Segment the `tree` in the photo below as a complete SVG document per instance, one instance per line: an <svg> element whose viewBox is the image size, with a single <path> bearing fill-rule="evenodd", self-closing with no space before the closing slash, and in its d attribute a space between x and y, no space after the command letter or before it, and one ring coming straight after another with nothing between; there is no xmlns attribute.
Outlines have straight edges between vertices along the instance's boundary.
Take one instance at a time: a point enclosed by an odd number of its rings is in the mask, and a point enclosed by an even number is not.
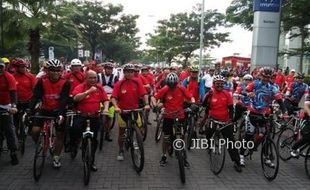
<svg viewBox="0 0 310 190"><path fill-rule="evenodd" d="M107 4L105 5L101 3L96 1L97 2L86 2L79 4L78 8L82 14L75 15L73 18L74 22L78 27L82 34L82 39L83 43L91 49L92 57L94 60L95 56L96 49L102 49L108 57L111 57L109 50L110 49L117 46L119 47L125 44L130 46L132 48L132 52L139 44L139 39L135 37L135 36L138 31L136 27L136 20L139 16L127 15L120 15L123 10L123 6L115 6L111 4ZM127 48L125 47L123 50ZM120 42L117 44L115 43Z"/></svg>
<svg viewBox="0 0 310 190"><path fill-rule="evenodd" d="M70 21L66 15L75 12L74 7L65 6L69 5L63 1L58 1L59 5L53 0L6 0L6 8L4 14L7 18L9 18L5 24L7 27L7 36L11 36L18 40L22 39L23 40L28 39L28 50L31 57L32 68L36 73L39 69L39 64L38 64L40 55L42 34L50 29L50 30L54 30L52 26L59 25L63 26L70 25ZM14 24L16 29L16 24L19 26L18 31L16 36L12 36L11 32L14 31Z"/></svg>
<svg viewBox="0 0 310 190"><path fill-rule="evenodd" d="M227 21L231 22L232 24L236 24L241 25L244 29L252 31L253 27L254 14L253 9L253 0L233 0L230 5L226 10L226 17Z"/></svg>
<svg viewBox="0 0 310 190"><path fill-rule="evenodd" d="M156 53L161 55L162 57L166 59L169 64L173 57L181 53L185 57L184 65L188 65L188 60L192 55L195 50L199 49L200 31L200 21L201 15L199 11L194 9L191 13L182 13L176 14L171 16L169 20L162 20L158 22L159 24L158 29L156 30L154 35L149 34L150 38L147 42L148 45L155 48L157 51ZM208 10L205 12L204 33L203 32L204 40L204 48L212 48L220 46L221 43L229 41L228 37L230 33L215 32L220 27L227 26L225 22L225 16L215 10Z"/></svg>

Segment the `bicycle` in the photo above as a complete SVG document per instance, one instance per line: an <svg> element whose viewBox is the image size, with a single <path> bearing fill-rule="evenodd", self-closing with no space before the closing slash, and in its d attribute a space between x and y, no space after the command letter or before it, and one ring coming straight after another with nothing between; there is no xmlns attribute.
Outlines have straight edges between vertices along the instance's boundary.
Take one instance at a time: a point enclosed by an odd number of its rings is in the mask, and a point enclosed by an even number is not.
<svg viewBox="0 0 310 190"><path fill-rule="evenodd" d="M295 142L300 138L300 133L301 127L304 121L299 116L300 112L299 111L295 111L294 114L289 117L287 122L284 125L283 123L282 131L280 131L277 141L277 147L279 151L279 155L281 159L281 160L286 161L290 159L291 157L290 155L291 145Z"/></svg>
<svg viewBox="0 0 310 190"><path fill-rule="evenodd" d="M27 136L28 126L25 125L26 117L26 115L25 110L18 110L17 116L19 123L18 121L18 125L16 129L16 135L18 139L19 145L19 149L21 153L21 155L24 155L25 149L25 144Z"/></svg>
<svg viewBox="0 0 310 190"><path fill-rule="evenodd" d="M294 127L295 128L286 127L280 134L277 143L278 149L282 151L281 152L280 156L281 160L286 161L290 160L292 157L290 153L294 144L301 139L301 129L306 126L305 125L306 121L305 120L301 120L298 122L296 122ZM307 143L299 148L300 153L301 152L297 158L300 156L305 158L304 164L305 162L305 170L308 177L310 178L310 143ZM296 125L296 123L297 123L299 124L297 125Z"/></svg>
<svg viewBox="0 0 310 190"><path fill-rule="evenodd" d="M274 132L273 134L274 129L273 120L273 114L269 114L268 116L262 115L256 115L254 114L250 116L258 119L266 121L262 139L257 145L257 147L261 144L262 144L261 149L261 164L263 172L264 177L269 181L270 181L274 180L277 176L279 168L279 154L275 144L273 140ZM248 150L248 153L244 155L245 157L250 156L251 159L251 157L253 153L253 150ZM256 133L258 136L258 133L263 132L258 129L257 131L256 129ZM247 123L251 124L250 123L250 121L245 123L247 128ZM269 169L271 170L269 173Z"/></svg>
<svg viewBox="0 0 310 190"><path fill-rule="evenodd" d="M190 150L192 145L193 140L197 137L196 131L198 118L199 118L198 112L195 112L189 107L184 110L184 111L186 115L186 130L187 136L186 141L187 149Z"/></svg>
<svg viewBox="0 0 310 190"><path fill-rule="evenodd" d="M160 109L162 110L156 110L156 124L155 137L155 141L157 144L160 140L162 135L163 130L162 132L163 128L163 116L162 116L164 109Z"/></svg>
<svg viewBox="0 0 310 190"><path fill-rule="evenodd" d="M7 147L4 148L3 145L3 143L5 139L5 135L3 129L4 131L3 127L1 130L0 128L0 156L2 152L7 152L9 151ZM7 111L9 110L0 109L0 116L7 116L11 114Z"/></svg>
<svg viewBox="0 0 310 190"><path fill-rule="evenodd" d="M179 111L175 111L167 113L168 112L164 112L163 115L173 115L174 119L174 123L172 127L173 127L173 132L172 136L169 141L170 145L170 149L168 151L169 155L172 155L174 150L176 157L178 161L179 170L180 174L180 178L182 183L185 183L186 180L185 175L185 165L186 153L184 147L185 149L185 144L183 140L184 138L184 131L182 125L179 120L179 116L180 110ZM180 142L182 143L181 148L175 148L176 143L178 143Z"/></svg>
<svg viewBox="0 0 310 190"><path fill-rule="evenodd" d="M103 147L103 145L105 134L106 133L105 128L103 124L105 123L105 118L103 117L101 121L102 121L102 125L100 126L99 135L100 133L99 138L99 150L101 151ZM116 114L114 111L114 113L111 125L111 130L114 126L116 121ZM109 117L108 115L107 117Z"/></svg>
<svg viewBox="0 0 310 190"><path fill-rule="evenodd" d="M57 118L56 117L42 116L31 116L30 119L43 119L44 121L43 127L41 129L38 140L36 143L34 159L33 164L33 176L36 182L37 181L39 180L43 172L44 165L47 154L48 149L49 151L51 156L53 156L54 138L55 140L56 134L55 123L57 122Z"/></svg>
<svg viewBox="0 0 310 190"><path fill-rule="evenodd" d="M125 130L124 137L125 145L127 152L130 149L132 161L134 166L135 171L139 174L143 169L144 165L144 154L143 139L142 135L135 118L136 118L135 115L140 113L143 111L143 107L138 109L128 110L122 110L122 113L129 114L129 118L127 121L127 126Z"/></svg>
<svg viewBox="0 0 310 190"><path fill-rule="evenodd" d="M221 131L227 127L232 125L232 123L221 122L213 119L210 119L210 126L208 126L212 129L214 129L215 126L215 131L210 139L210 141L209 146L210 146L209 150L210 164L210 168L212 172L216 175L220 174L224 166L226 154L226 150L225 143L223 144L221 143L221 139L224 139L221 133Z"/></svg>

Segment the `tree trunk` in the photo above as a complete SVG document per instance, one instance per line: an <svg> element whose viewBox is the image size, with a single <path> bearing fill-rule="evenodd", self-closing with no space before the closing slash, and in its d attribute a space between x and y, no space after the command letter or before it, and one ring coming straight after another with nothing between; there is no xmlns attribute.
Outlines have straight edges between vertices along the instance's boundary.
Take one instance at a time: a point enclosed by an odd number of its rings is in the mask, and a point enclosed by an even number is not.
<svg viewBox="0 0 310 190"><path fill-rule="evenodd" d="M30 39L29 44L29 49L28 49L31 56L31 69L33 73L38 73L39 69L39 65L40 49L40 32L39 28L37 28L33 30L32 29L29 31L29 35Z"/></svg>

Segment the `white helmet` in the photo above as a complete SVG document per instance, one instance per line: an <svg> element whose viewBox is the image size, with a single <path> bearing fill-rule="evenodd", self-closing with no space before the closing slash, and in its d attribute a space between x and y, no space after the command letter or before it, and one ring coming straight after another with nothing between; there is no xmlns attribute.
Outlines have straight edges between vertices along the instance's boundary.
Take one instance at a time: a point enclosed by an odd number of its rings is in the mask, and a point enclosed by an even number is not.
<svg viewBox="0 0 310 190"><path fill-rule="evenodd" d="M60 67L62 68L63 66L61 62L57 59L52 59L50 60L49 60L46 66L48 67L46 68L51 68L51 67L55 68Z"/></svg>
<svg viewBox="0 0 310 190"><path fill-rule="evenodd" d="M243 79L246 80L253 80L253 79L252 75L248 74L244 75Z"/></svg>
<svg viewBox="0 0 310 190"><path fill-rule="evenodd" d="M213 82L221 81L225 82L225 78L224 77L220 75L217 75L213 77Z"/></svg>
<svg viewBox="0 0 310 190"><path fill-rule="evenodd" d="M179 80L178 75L176 73L172 72L168 74L166 78L166 82L169 87L172 88L176 86L178 84Z"/></svg>
<svg viewBox="0 0 310 190"><path fill-rule="evenodd" d="M83 66L82 62L78 59L73 59L71 62L70 66Z"/></svg>

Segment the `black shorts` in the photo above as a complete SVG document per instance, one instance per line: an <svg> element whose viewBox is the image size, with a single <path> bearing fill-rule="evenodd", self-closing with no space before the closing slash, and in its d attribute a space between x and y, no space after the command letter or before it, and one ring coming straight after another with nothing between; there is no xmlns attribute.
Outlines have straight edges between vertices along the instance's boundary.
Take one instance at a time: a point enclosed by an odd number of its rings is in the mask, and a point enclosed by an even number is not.
<svg viewBox="0 0 310 190"><path fill-rule="evenodd" d="M59 117L59 112L53 111L41 110L34 115L36 116L42 116L53 117L57 117L55 118ZM65 130L65 123L66 123L64 120L63 124L59 125L56 122L55 124L55 128L57 132L64 132ZM33 122L33 126L36 126L43 127L44 121L44 119L34 119Z"/></svg>
<svg viewBox="0 0 310 190"><path fill-rule="evenodd" d="M175 121L174 119L166 118L164 118L163 121L163 129L164 135L173 135L173 125ZM180 125L182 125L182 127L185 127L181 124L183 123L184 123L184 119L180 119L179 122Z"/></svg>

